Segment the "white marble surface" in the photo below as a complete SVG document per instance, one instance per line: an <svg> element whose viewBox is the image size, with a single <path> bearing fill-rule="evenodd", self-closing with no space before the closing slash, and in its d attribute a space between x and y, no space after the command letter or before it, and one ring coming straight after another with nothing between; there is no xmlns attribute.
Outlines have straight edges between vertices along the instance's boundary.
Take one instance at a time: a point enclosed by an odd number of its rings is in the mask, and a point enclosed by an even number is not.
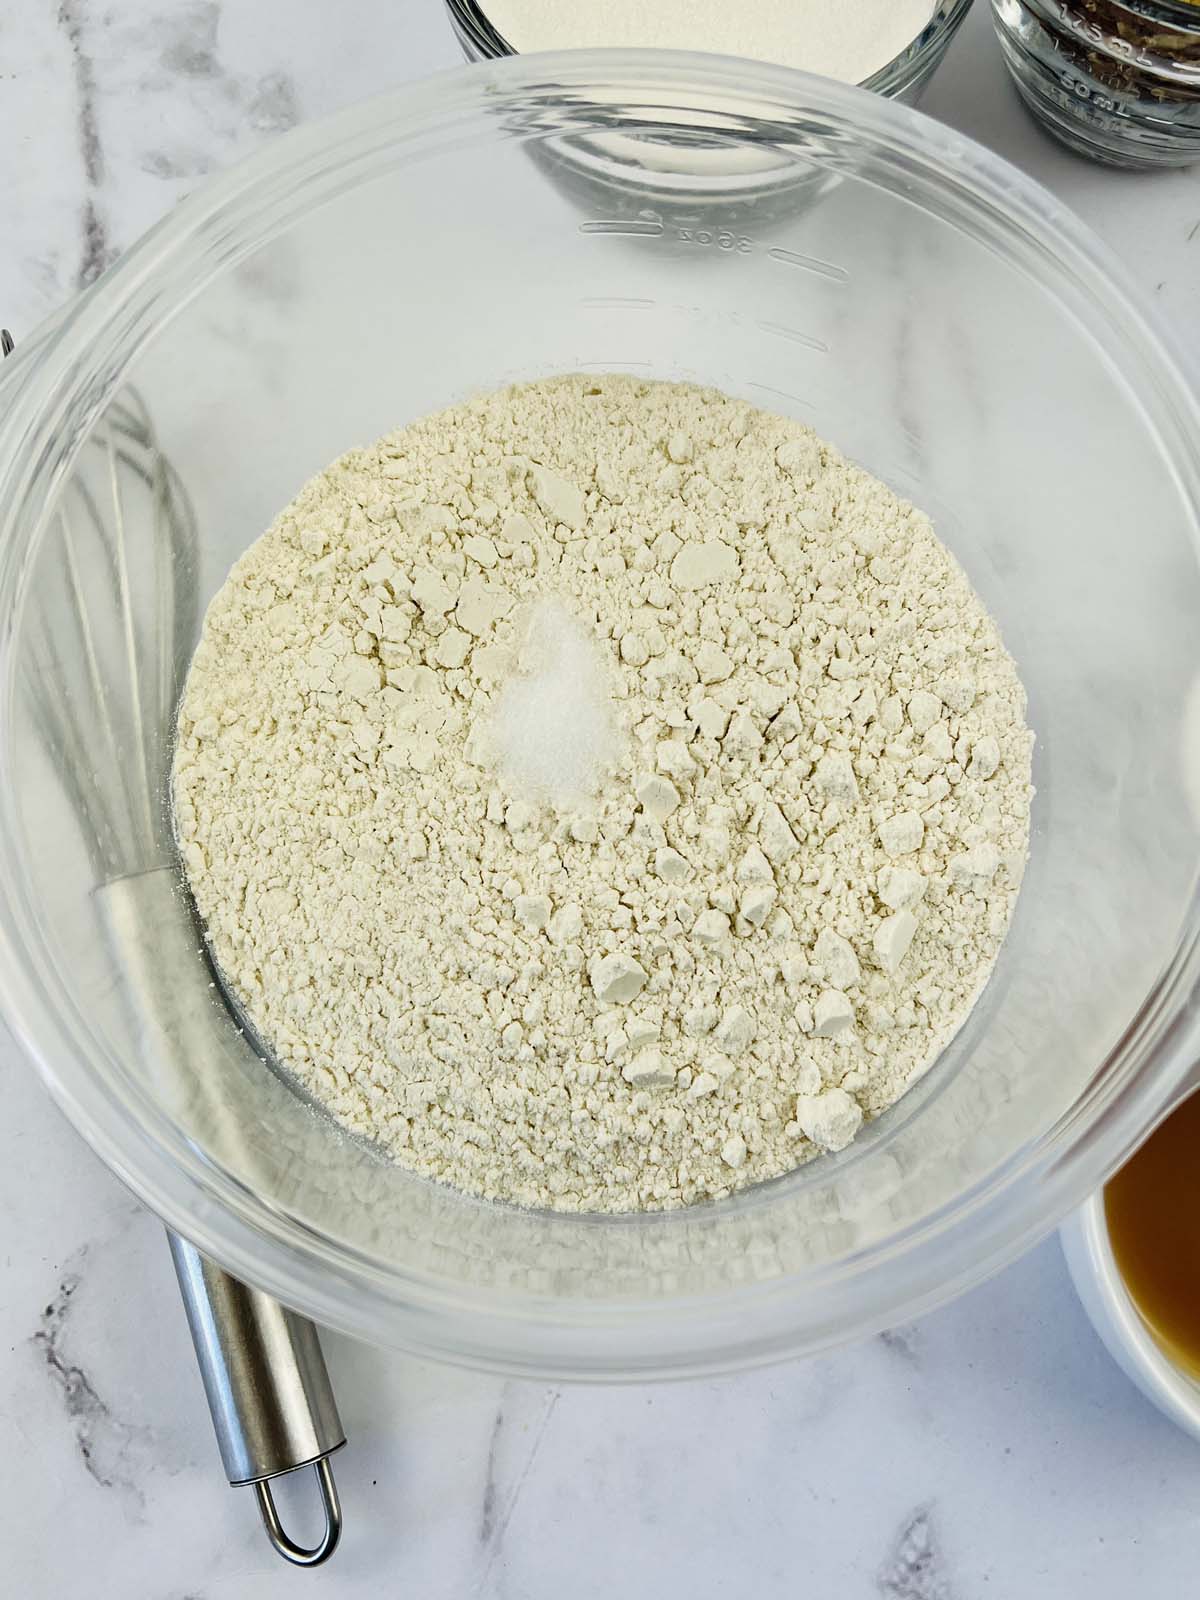
<svg viewBox="0 0 1200 1600"><path fill-rule="evenodd" d="M159 1227L94 1160L57 1114L12 1045L0 1047L0 1593L22 1600L74 1595L96 1600L246 1600L314 1586L327 1596L511 1597L812 1595L820 1600L1022 1600L1039 1596L1158 1600L1193 1592L1200 1539L1200 1451L1155 1414L1109 1362L1077 1307L1053 1241L989 1285L920 1324L846 1352L745 1377L683 1386L561 1390L439 1370L330 1338L327 1352L352 1443L339 1460L348 1531L335 1561L312 1578L288 1570L266 1549L249 1498L224 1487ZM200 179L283 129L411 76L457 62L437 0L0 0L0 318L20 339ZM935 84L926 108L998 148L1075 205L1122 256L1160 307L1188 363L1200 359L1200 172L1132 178L1087 167L1050 144L1025 119L1010 92L980 3Z"/></svg>

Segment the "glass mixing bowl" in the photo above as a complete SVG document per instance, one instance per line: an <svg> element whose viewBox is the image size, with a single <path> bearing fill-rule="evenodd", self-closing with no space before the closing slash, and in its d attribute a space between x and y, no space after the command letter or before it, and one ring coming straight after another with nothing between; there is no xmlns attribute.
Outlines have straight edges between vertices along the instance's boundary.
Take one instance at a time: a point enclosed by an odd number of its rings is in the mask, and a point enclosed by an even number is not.
<svg viewBox="0 0 1200 1600"><path fill-rule="evenodd" d="M1186 1078L1198 1044L1196 708L1200 422L1196 404L1118 267L1072 215L1012 167L946 128L873 94L779 69L696 54L577 52L490 63L446 74L286 136L185 202L0 372L0 987L9 1021L72 1121L137 1195L222 1264L321 1321L380 1343L513 1372L598 1377L692 1373L812 1350L916 1315L1016 1256L1104 1179ZM183 899L143 900L131 941L113 943L96 881L119 871L80 844L78 811L143 769L163 784L147 707L84 760L67 745L45 758L47 672L60 683L98 647L79 617L122 597L135 619L124 640L152 637L161 598L142 561L104 559L76 584L63 518L110 523L125 420L140 405L169 468L120 501L122 525L186 496L195 520L172 570L206 602L240 554L311 474L341 451L478 388L570 369L619 369L710 383L806 421L929 511L1002 626L1029 690L1038 789L1032 857L1010 939L973 1019L922 1082L847 1151L720 1203L668 1214L577 1218L489 1206L413 1177L337 1131L258 1060L209 987ZM546 175L580 137L669 121L764 178L771 202L733 231L694 173L683 210L609 214ZM116 717L116 696L78 708L85 736ZM119 803L107 836L125 844Z"/></svg>

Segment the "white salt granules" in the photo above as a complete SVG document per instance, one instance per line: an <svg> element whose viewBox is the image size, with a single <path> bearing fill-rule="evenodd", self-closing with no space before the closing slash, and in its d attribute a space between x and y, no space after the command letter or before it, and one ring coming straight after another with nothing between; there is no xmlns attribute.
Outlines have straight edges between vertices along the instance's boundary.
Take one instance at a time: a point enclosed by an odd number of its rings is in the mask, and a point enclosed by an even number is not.
<svg viewBox="0 0 1200 1600"><path fill-rule="evenodd" d="M510 388L424 419L340 460L311 482L237 565L209 609L181 705L173 794L181 853L218 962L261 1039L343 1125L382 1143L403 1165L485 1197L572 1210L660 1208L723 1195L846 1143L929 1066L963 1022L997 958L1020 881L1029 837L1030 745L1021 686L992 621L925 517L803 427L711 390L612 376L576 376Z"/></svg>
<svg viewBox="0 0 1200 1600"><path fill-rule="evenodd" d="M609 674L599 650L561 602L551 599L534 604L514 671L501 688L484 730L500 775L515 792L562 805L581 802L594 793L605 770L615 762L620 746L614 721Z"/></svg>

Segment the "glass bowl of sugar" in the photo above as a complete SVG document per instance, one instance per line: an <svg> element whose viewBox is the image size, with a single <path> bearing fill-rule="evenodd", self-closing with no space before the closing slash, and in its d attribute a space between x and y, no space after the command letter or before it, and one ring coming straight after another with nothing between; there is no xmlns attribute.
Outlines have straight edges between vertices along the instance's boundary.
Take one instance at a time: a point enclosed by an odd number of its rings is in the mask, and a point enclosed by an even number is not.
<svg viewBox="0 0 1200 1600"><path fill-rule="evenodd" d="M471 62L566 48L668 48L707 51L795 68L857 85L909 104L917 102L971 6L972 0L852 0L836 6L825 0L800 0L787 7L757 3L730 6L725 0L668 0L650 7L641 0L616 0L598 8L562 4L557 0L446 0L451 22L465 56Z"/></svg>
<svg viewBox="0 0 1200 1600"><path fill-rule="evenodd" d="M446 0L452 26L468 61L483 62L565 50L651 48L695 49L802 70L910 104L917 103L968 11L973 0L852 0L832 7L826 0L801 0L785 8L771 5L727 6L723 0L674 0L650 8L634 0L593 8L560 5L554 0ZM753 106L729 103L727 116L741 123L744 136L734 144L670 102L641 106L636 123L623 107L615 117L601 104L581 108L597 113L587 130L546 141L531 137L527 156L588 215L602 209L611 219L669 222L686 230L718 219L721 249L739 248L745 229L759 230L813 202L828 186L825 174L775 150L768 130L753 132ZM556 86L564 100L578 99L577 88L561 82ZM508 106L505 116L522 120L521 110Z"/></svg>

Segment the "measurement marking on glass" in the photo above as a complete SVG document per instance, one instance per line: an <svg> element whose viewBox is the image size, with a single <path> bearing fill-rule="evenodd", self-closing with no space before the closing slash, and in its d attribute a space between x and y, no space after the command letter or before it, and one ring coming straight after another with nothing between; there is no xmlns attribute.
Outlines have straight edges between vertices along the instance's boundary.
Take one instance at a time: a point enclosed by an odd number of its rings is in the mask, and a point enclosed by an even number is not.
<svg viewBox="0 0 1200 1600"><path fill-rule="evenodd" d="M767 321L759 321L756 325L761 331L793 341L819 353L829 354L829 346L822 341L801 331L779 324Z"/></svg>
<svg viewBox="0 0 1200 1600"><path fill-rule="evenodd" d="M796 394L753 381L747 381L747 387L786 401L803 412L812 412L816 409L812 402Z"/></svg>
<svg viewBox="0 0 1200 1600"><path fill-rule="evenodd" d="M795 252L776 247L768 251L769 258L783 264L790 265L837 282L849 282L849 274L846 269L836 264Z"/></svg>
<svg viewBox="0 0 1200 1600"><path fill-rule="evenodd" d="M691 227L678 227L674 236L681 242L706 247L716 246L719 251L743 254L752 253L755 248L754 242L749 236L733 234L727 230L719 230Z"/></svg>
<svg viewBox="0 0 1200 1600"><path fill-rule="evenodd" d="M663 223L656 220L615 219L586 221L579 224L579 232L586 234L608 234L644 236L660 236L663 232Z"/></svg>

